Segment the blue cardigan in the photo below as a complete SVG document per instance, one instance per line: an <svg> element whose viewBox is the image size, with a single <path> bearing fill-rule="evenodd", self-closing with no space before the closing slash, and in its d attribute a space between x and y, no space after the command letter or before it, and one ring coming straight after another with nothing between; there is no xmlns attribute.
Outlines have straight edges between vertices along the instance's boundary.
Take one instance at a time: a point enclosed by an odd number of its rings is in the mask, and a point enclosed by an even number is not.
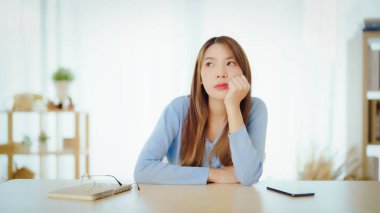
<svg viewBox="0 0 380 213"><path fill-rule="evenodd" d="M180 151L182 130L189 107L189 96L182 96L173 100L164 110L153 132L147 141L141 152L136 164L134 174L134 178L137 183L164 184L207 184L209 170L209 166L213 168L222 168L223 166L215 155L211 160L211 165L208 164L208 157L212 148L218 140L222 130L219 133L214 142L206 141L202 167L180 166ZM267 110L264 102L258 98L252 98L252 102L249 116L248 127L244 125L237 131L228 135L233 164L235 171L235 175L240 183L244 185L251 185L259 180L263 169L263 160L267 123ZM168 163L162 162L166 155Z"/></svg>

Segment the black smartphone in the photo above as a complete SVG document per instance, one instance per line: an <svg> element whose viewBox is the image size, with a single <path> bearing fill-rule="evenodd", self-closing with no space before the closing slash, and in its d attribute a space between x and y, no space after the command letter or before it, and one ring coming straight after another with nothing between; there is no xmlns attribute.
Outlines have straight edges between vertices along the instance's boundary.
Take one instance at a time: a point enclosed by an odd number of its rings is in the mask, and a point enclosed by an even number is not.
<svg viewBox="0 0 380 213"><path fill-rule="evenodd" d="M294 192L286 191L278 189L276 189L271 187L267 187L267 190L273 191L279 193L289 196L294 197L299 197L314 196L315 194L316 193L309 192L305 193L307 192Z"/></svg>

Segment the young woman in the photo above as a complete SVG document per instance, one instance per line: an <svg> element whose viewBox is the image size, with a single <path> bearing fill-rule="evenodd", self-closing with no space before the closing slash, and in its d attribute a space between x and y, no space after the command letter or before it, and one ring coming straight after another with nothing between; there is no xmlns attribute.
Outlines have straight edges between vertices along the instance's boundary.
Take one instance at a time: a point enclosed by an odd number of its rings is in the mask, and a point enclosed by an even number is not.
<svg viewBox="0 0 380 213"><path fill-rule="evenodd" d="M250 185L258 181L262 173L264 148L267 123L267 111L264 102L257 98L252 98L250 93L251 73L248 60L242 48L234 39L225 36L210 38L200 50L196 61L190 96L184 96L174 99L164 110L152 134L146 143L137 161L134 174L136 183L169 184L205 184L209 182L220 183L240 183L244 185ZM168 163L161 162L166 155Z"/></svg>

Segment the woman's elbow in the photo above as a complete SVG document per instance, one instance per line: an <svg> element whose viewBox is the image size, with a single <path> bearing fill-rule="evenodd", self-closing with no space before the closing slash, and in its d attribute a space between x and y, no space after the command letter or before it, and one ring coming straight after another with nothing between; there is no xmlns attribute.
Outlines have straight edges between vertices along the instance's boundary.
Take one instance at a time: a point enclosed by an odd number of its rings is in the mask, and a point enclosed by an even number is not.
<svg viewBox="0 0 380 213"><path fill-rule="evenodd" d="M134 181L137 183L142 183L147 181L143 179L145 178L144 177L147 175L144 175L144 169L145 171L144 167L138 164L136 164L134 171Z"/></svg>
<svg viewBox="0 0 380 213"><path fill-rule="evenodd" d="M259 178L242 178L244 179L240 180L241 185L246 186L250 186L258 182Z"/></svg>
<svg viewBox="0 0 380 213"><path fill-rule="evenodd" d="M137 169L135 169L134 172L134 181L137 183L141 183L141 179L142 175L141 176L141 171Z"/></svg>
<svg viewBox="0 0 380 213"><path fill-rule="evenodd" d="M158 161L152 160L138 160L138 161L136 164L134 171L134 179L136 183L155 183L157 179L157 163L159 163Z"/></svg>
<svg viewBox="0 0 380 213"><path fill-rule="evenodd" d="M241 178L241 180L239 180L241 185L245 186L249 186L253 184L258 182L259 180L259 178Z"/></svg>
<svg viewBox="0 0 380 213"><path fill-rule="evenodd" d="M245 174L240 175L240 177L238 177L239 182L243 185L245 186L249 186L254 184L258 182L262 174L263 168L262 170L261 162L260 165L258 169L254 172L250 174L245 173Z"/></svg>

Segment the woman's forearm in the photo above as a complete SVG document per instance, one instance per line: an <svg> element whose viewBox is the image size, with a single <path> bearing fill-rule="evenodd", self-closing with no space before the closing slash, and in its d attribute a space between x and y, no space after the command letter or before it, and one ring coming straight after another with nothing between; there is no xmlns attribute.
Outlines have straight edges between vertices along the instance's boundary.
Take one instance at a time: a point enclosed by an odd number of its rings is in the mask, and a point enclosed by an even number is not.
<svg viewBox="0 0 380 213"><path fill-rule="evenodd" d="M231 133L235 132L242 127L244 123L241 111L239 105L236 106L226 105L226 109L228 118L229 132Z"/></svg>

